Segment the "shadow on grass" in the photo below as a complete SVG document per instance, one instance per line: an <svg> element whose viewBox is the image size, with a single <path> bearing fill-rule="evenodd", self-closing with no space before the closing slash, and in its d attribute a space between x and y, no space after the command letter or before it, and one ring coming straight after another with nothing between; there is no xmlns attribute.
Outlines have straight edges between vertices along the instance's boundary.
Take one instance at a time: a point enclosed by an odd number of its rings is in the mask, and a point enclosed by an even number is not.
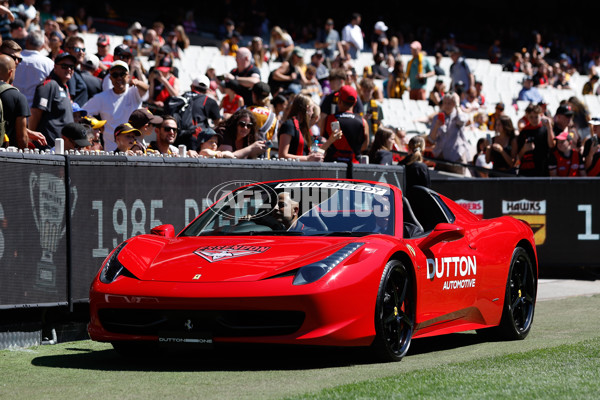
<svg viewBox="0 0 600 400"><path fill-rule="evenodd" d="M248 371L325 369L377 363L368 348L317 347L309 346L259 345L235 345L222 346L209 350L183 350L151 351L137 357L123 356L112 349L102 350L93 350L83 347L77 348L73 347L65 349L65 354L42 356L34 358L31 363L35 366L57 368L72 368L105 371ZM461 333L413 340L408 353L403 362L410 362L410 356L474 345L488 341L478 334Z"/></svg>

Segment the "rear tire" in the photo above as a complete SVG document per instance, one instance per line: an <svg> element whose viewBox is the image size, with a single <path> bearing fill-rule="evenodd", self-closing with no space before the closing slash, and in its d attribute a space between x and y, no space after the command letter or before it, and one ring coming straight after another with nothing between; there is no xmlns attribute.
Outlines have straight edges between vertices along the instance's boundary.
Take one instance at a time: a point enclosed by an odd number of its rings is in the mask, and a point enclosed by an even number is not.
<svg viewBox="0 0 600 400"><path fill-rule="evenodd" d="M529 333L532 325L534 315L537 289L537 277L534 272L534 268L528 253L524 248L517 247L513 253L506 286L505 297L500 325L492 329L499 339L508 340L520 340L525 339Z"/></svg>
<svg viewBox="0 0 600 400"><path fill-rule="evenodd" d="M414 323L413 281L405 266L399 260L390 260L385 266L380 283L376 305L375 316L375 324L376 336L371 346L372 350L379 361L400 361L408 351L412 338Z"/></svg>

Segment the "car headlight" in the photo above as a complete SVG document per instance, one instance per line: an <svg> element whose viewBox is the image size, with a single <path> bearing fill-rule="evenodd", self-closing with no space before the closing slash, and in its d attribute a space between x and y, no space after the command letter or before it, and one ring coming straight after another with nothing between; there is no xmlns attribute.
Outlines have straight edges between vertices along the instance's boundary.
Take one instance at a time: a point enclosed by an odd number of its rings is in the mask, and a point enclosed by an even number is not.
<svg viewBox="0 0 600 400"><path fill-rule="evenodd" d="M126 271L123 265L119 262L118 257L119 253L125 246L128 242L123 242L117 247L109 258L106 262L101 272L100 276L100 280L102 283L109 284L113 282L119 276L125 271Z"/></svg>
<svg viewBox="0 0 600 400"><path fill-rule="evenodd" d="M301 285L314 282L321 278L353 253L365 243L357 242L348 244L336 252L321 260L302 267L298 271L293 281L293 285Z"/></svg>

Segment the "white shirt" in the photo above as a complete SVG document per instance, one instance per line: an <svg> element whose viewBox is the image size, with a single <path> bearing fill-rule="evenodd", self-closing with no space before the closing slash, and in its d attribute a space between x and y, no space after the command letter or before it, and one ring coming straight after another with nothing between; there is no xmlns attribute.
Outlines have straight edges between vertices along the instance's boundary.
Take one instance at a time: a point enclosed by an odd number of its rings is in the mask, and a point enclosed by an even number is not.
<svg viewBox="0 0 600 400"><path fill-rule="evenodd" d="M343 28L342 33L342 40L351 43L359 50L363 50L364 45L364 41L361 29L359 25L348 24Z"/></svg>
<svg viewBox="0 0 600 400"><path fill-rule="evenodd" d="M21 91L26 97L29 106L31 109L36 87L48 77L54 68L54 64L53 60L42 55L39 51L33 50L23 50L21 53L23 60L16 66L15 77L13 85Z"/></svg>
<svg viewBox="0 0 600 400"><path fill-rule="evenodd" d="M87 101L82 108L86 110L89 115L100 115L100 119L107 121L104 127L104 151L114 151L117 147L114 138L114 130L119 124L127 123L132 112L141 107L144 100L148 98L148 92L144 96L140 96L138 88L132 85L123 94L117 94L112 90L100 92Z"/></svg>

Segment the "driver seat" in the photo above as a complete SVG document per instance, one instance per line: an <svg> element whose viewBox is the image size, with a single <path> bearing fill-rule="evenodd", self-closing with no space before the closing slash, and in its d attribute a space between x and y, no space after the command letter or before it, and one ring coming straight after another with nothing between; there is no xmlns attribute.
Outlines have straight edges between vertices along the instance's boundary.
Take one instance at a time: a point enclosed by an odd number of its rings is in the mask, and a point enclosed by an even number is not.
<svg viewBox="0 0 600 400"><path fill-rule="evenodd" d="M403 238L412 238L424 235L424 230L422 226L417 219L412 210L412 208L407 198L403 196Z"/></svg>

